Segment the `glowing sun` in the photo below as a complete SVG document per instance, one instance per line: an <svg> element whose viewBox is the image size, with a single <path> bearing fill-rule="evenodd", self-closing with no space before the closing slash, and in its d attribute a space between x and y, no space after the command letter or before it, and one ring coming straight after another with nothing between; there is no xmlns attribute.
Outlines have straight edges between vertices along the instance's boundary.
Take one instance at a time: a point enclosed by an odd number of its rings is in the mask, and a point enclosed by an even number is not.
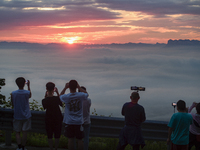
<svg viewBox="0 0 200 150"><path fill-rule="evenodd" d="M77 36L75 37L65 37L61 40L68 43L69 44L77 43L77 41L81 38Z"/></svg>

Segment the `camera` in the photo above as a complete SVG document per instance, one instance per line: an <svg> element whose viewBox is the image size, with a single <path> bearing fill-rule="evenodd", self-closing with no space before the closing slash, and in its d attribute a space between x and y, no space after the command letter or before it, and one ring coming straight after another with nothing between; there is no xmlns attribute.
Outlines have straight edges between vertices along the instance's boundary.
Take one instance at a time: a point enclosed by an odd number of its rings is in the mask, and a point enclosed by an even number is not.
<svg viewBox="0 0 200 150"><path fill-rule="evenodd" d="M172 106L176 106L177 105L175 101L174 103L173 101Z"/></svg>
<svg viewBox="0 0 200 150"><path fill-rule="evenodd" d="M145 91L145 87L143 87L131 86L130 90L131 89L132 90L141 91Z"/></svg>

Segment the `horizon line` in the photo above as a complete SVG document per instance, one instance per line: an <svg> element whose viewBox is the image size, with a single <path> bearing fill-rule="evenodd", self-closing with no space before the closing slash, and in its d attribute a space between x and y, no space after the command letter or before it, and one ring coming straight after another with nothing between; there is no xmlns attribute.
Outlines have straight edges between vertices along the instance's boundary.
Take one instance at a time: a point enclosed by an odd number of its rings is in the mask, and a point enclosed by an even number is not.
<svg viewBox="0 0 200 150"><path fill-rule="evenodd" d="M200 42L200 40L191 39L193 40L187 39L180 39L176 40L178 39L171 40L173 39L170 39L166 42L168 43L161 43L157 42L153 43L144 43L140 42L136 43L132 42L122 43L104 43L98 44L92 43L88 44L90 43L75 43L71 44L62 42L48 43L31 42L21 41L0 41L0 43L20 43L35 44L46 45L50 44L54 44L67 45L73 45L71 46L76 45L105 45L120 44L124 45L127 44L145 44L152 45L161 44L165 45L169 44L170 40L172 42L185 42L183 41L187 42L185 41L190 42Z"/></svg>

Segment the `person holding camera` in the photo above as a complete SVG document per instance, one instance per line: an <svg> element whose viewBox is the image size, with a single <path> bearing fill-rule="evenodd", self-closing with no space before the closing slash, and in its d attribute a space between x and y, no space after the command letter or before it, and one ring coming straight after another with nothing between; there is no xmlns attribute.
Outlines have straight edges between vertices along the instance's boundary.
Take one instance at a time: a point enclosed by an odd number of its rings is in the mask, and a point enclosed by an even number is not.
<svg viewBox="0 0 200 150"><path fill-rule="evenodd" d="M193 147L194 144L196 148L196 150L200 150L200 103L193 102L192 106L188 109L188 113L191 113L192 117L193 117L193 121L192 125L190 125L189 141L189 150ZM194 107L196 107L196 113L192 113L191 112Z"/></svg>
<svg viewBox="0 0 200 150"><path fill-rule="evenodd" d="M189 138L189 128L192 123L193 119L191 114L187 113L186 106L186 105L185 101L181 100L180 99L177 103L177 108L178 112L173 114L171 118L169 123L168 124L169 129L168 132L168 137L167 142L169 145L171 140L171 150L188 150Z"/></svg>
<svg viewBox="0 0 200 150"><path fill-rule="evenodd" d="M26 80L23 78L25 77L18 77L15 81L19 89L11 93L11 99L12 105L14 110L13 129L16 133L16 141L18 145L18 146L17 150L26 150L25 146L26 144L27 138L27 134L28 132L31 128L31 113L29 105L29 99L32 96L30 88L30 82L28 79L26 83ZM26 85L27 83L28 90L24 90L25 83ZM22 138L21 136L20 132L21 134L22 132Z"/></svg>
<svg viewBox="0 0 200 150"><path fill-rule="evenodd" d="M128 102L123 105L121 113L124 117L125 115L125 125L123 129L121 131L119 138L119 143L117 147L117 150L124 150L127 145L129 144L132 146L133 150L139 150L141 145L142 149L145 145L145 142L143 136L142 137L141 125L146 119L145 111L143 107L144 106L142 106L138 104L138 100L140 99L139 93L137 92L132 92L131 97L130 95L131 102Z"/></svg>
<svg viewBox="0 0 200 150"><path fill-rule="evenodd" d="M60 136L61 136L62 124L63 117L60 109L60 105L62 108L62 103L59 97L58 89L56 88L54 83L52 82L48 82L46 85L46 92L45 97L42 101L42 104L45 111L46 109L45 120L45 126L47 134L48 140L48 142L50 150L53 150L53 136L55 139L55 150L57 150L58 149ZM54 96L54 91L57 95L58 96Z"/></svg>
<svg viewBox="0 0 200 150"><path fill-rule="evenodd" d="M65 109L63 122L65 123L65 131L64 135L68 138L68 149L70 150L74 150L74 139L75 137L78 141L78 149L81 150L83 149L83 142L82 140L84 136L83 127L84 126L82 126L84 122L83 119L83 101L87 100L88 96L88 93L82 88L81 88L76 80L70 80L70 82L66 84L64 88L60 94L60 97L61 101L65 103ZM69 87L70 93L66 94L65 93ZM80 92L75 91L78 89Z"/></svg>

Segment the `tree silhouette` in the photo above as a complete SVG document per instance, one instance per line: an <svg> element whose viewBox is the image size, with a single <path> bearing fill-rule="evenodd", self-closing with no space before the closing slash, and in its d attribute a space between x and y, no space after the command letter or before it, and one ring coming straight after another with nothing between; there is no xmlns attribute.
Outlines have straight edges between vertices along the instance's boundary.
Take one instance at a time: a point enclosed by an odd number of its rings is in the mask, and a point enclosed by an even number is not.
<svg viewBox="0 0 200 150"><path fill-rule="evenodd" d="M4 104L2 103L5 102L6 97L4 95L0 94L0 104ZM1 90L1 86L5 86L5 79L0 78L0 90ZM0 92L1 92L2 91L0 91Z"/></svg>

